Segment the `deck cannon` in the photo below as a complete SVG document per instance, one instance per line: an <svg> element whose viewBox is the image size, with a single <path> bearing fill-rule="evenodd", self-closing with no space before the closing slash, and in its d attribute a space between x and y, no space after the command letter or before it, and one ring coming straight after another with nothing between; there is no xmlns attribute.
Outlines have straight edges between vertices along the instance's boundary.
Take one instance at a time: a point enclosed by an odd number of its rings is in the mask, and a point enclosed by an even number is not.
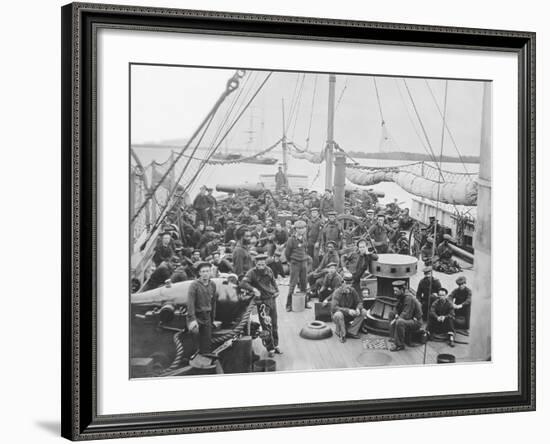
<svg viewBox="0 0 550 444"><path fill-rule="evenodd" d="M133 378L197 373L202 373L188 364L195 354L196 345L191 334L187 328L187 306L189 287L192 281L173 283L167 281L166 285L155 289L131 295L131 331L130 340L131 374ZM216 285L218 297L216 303L214 329L212 335L212 350L219 350L219 361L221 365L217 367L216 372L232 373L243 373L251 370L253 357L252 346L252 337L255 333L250 321L250 314L252 307L250 295L240 290L235 275L211 279Z"/></svg>

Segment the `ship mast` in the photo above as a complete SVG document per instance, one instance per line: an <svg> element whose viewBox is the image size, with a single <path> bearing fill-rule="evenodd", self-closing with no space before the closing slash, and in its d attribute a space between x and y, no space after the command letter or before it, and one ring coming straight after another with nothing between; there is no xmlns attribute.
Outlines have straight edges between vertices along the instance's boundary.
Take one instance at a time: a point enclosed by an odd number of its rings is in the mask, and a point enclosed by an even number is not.
<svg viewBox="0 0 550 444"><path fill-rule="evenodd" d="M328 110L327 133L327 139L325 159L326 165L325 188L332 190L333 184L333 163L334 161L333 157L334 143L334 121L335 99L335 94L336 74L329 74Z"/></svg>
<svg viewBox="0 0 550 444"><path fill-rule="evenodd" d="M482 114L480 159L478 183L477 210L474 250L475 278L473 288L473 294L471 306L471 332L469 344L469 356L472 360L481 361L491 360L491 321L490 317L491 309L491 185L491 139L492 125L491 110L492 92L490 82L485 82L483 91Z"/></svg>
<svg viewBox="0 0 550 444"><path fill-rule="evenodd" d="M288 168L287 157L288 156L287 147L286 131L285 124L285 113L284 98L282 98L282 128L283 132L282 137L282 142L283 164L283 172L286 176L288 172Z"/></svg>

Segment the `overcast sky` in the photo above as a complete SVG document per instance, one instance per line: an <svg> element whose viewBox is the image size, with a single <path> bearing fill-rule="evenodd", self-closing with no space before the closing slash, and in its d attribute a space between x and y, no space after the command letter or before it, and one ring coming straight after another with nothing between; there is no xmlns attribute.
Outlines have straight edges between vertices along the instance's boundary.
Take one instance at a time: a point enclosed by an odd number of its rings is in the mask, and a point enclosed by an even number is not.
<svg viewBox="0 0 550 444"><path fill-rule="evenodd" d="M443 111L446 80L428 79L406 79L391 77L376 77L380 103L377 99L374 77L362 75L337 75L336 94L335 140L346 150L375 152L380 150L382 130L379 104L381 107L386 127L398 150L426 153L427 145L416 111L419 116L433 150L439 155L441 143L442 117L436 105ZM132 143L159 142L189 138L224 90L226 82L234 73L234 69L218 69L133 65L131 76ZM227 138L229 146L242 148L251 144L254 152L273 143L282 136L282 100L284 100L288 128L287 137L304 147L309 133L311 151L319 152L326 142L328 94L328 74L279 72L275 72ZM462 155L479 155L483 82L448 80L446 122ZM212 141L215 133L241 89L241 96L234 109L240 110L266 76L267 72L249 71L238 90L228 97L220 109L204 142ZM456 148L446 132L443 153L456 156ZM293 107L295 118L290 121L289 116ZM300 100L296 98L301 89Z"/></svg>

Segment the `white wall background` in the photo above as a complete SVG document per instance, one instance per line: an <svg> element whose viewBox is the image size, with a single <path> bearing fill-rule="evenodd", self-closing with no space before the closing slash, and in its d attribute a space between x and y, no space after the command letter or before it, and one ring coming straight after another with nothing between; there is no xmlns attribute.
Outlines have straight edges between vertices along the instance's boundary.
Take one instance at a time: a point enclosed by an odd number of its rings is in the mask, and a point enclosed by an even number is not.
<svg viewBox="0 0 550 444"><path fill-rule="evenodd" d="M2 5L0 88L0 125L2 212L1 223L2 299L0 378L0 435L3 442L45 443L59 441L60 401L60 201L60 6L64 3L56 0L36 1L6 2ZM539 272L538 319L538 411L531 413L511 414L313 427L150 438L126 441L167 443L174 442L210 443L222 439L227 443L261 442L265 444L307 440L326 443L354 439L371 442L423 442L442 439L447 443L477 442L484 438L501 443L528 441L543 442L547 429L543 421L550 416L550 392L545 382L546 358L543 353L550 331L545 315L544 288L544 253L550 246L542 230L550 207L544 204L543 196L550 191L548 178L543 177L548 156L543 153L545 109L550 100L543 75L550 44L546 28L550 23L550 16L541 1L481 1L463 0L459 2L388 0L383 2L270 0L261 2L250 0L199 0L129 1L117 0L118 3L287 15L310 15L336 18L537 31L538 211L538 255L537 268Z"/></svg>

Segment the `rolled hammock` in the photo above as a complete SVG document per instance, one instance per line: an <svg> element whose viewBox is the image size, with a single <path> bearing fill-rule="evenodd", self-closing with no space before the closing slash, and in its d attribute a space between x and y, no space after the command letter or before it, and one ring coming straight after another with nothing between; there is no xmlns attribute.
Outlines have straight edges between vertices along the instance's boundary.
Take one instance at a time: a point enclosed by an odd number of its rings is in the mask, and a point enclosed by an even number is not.
<svg viewBox="0 0 550 444"><path fill-rule="evenodd" d="M357 185L370 186L383 182L394 182L406 191L414 195L445 203L458 205L475 206L477 203L477 195L478 191L477 182L473 181L455 182L438 182L423 178L412 173L395 170L361 170L348 167L346 170L346 178L351 182Z"/></svg>

